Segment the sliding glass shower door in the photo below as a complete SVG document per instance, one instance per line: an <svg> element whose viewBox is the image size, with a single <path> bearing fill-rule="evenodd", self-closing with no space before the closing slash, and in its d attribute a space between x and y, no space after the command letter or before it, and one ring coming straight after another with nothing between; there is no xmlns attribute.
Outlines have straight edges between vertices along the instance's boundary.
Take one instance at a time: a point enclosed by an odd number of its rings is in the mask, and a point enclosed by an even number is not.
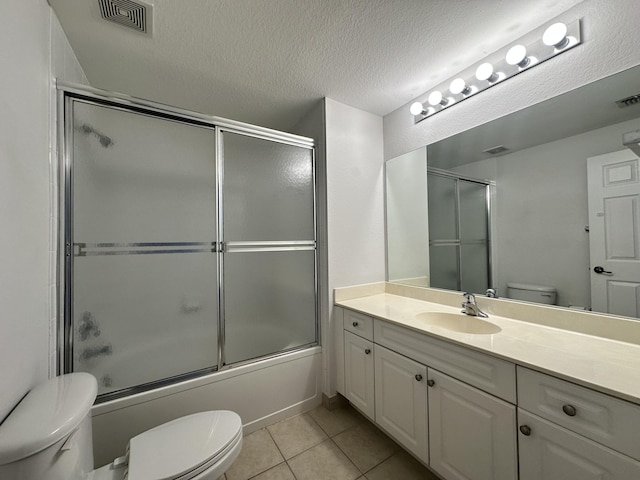
<svg viewBox="0 0 640 480"><path fill-rule="evenodd" d="M76 100L73 104L72 178L69 203L72 220L69 224L73 258L71 298L74 340L73 371L90 371L98 378L102 393L168 378L188 372L214 368L217 364L218 312L216 238L216 181L214 129Z"/></svg>
<svg viewBox="0 0 640 480"><path fill-rule="evenodd" d="M430 282L431 287L477 293L484 293L491 285L490 254L490 235L489 184L481 181L457 177L453 174L444 171L430 170L428 174L428 187Z"/></svg>
<svg viewBox="0 0 640 480"><path fill-rule="evenodd" d="M101 399L127 394L245 362L317 344L317 321L314 160L311 140L231 122L221 126L180 112L176 113L78 93L65 95L65 159L62 180L64 191L64 310L62 364L64 372L86 371L97 377Z"/></svg>
<svg viewBox="0 0 640 480"><path fill-rule="evenodd" d="M225 363L235 363L312 343L316 337L315 240L313 158L311 150L228 132L223 132L220 139L224 159L223 216L224 259L223 268L224 301Z"/></svg>

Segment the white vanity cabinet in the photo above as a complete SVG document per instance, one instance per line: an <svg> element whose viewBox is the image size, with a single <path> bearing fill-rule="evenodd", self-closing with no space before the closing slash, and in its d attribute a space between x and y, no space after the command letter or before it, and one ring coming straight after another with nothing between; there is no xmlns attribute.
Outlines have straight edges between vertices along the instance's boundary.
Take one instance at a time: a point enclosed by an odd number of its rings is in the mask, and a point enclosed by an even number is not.
<svg viewBox="0 0 640 480"><path fill-rule="evenodd" d="M344 394L347 399L364 414L373 420L375 419L374 388L374 366L373 343L366 339L345 330L344 335Z"/></svg>
<svg viewBox="0 0 640 480"><path fill-rule="evenodd" d="M518 366L518 371L520 450L520 480L552 479L581 480L602 479L613 480L640 479L640 406L592 390L561 379Z"/></svg>
<svg viewBox="0 0 640 480"><path fill-rule="evenodd" d="M428 463L429 457L428 445L427 400L427 367L404 356L396 353L375 343L374 348L375 380L375 421L384 430L395 438L412 453L423 462Z"/></svg>
<svg viewBox="0 0 640 480"><path fill-rule="evenodd" d="M430 368L428 374L429 396L429 423L430 466L446 480L514 480L518 478L516 440L516 410L515 406Z"/></svg>
<svg viewBox="0 0 640 480"><path fill-rule="evenodd" d="M406 328L344 309L344 395L360 410L409 451L448 480L517 480L516 407L508 401L515 402L515 366L508 362L427 336ZM375 393L373 401L368 400L372 389ZM373 354L365 352L371 345ZM374 382L368 382L371 374Z"/></svg>

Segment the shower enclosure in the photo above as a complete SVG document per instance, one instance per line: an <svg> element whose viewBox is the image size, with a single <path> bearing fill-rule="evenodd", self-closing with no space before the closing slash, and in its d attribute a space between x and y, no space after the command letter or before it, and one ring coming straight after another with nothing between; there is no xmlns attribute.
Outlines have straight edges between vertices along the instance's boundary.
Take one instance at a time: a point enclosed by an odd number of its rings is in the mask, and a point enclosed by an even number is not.
<svg viewBox="0 0 640 480"><path fill-rule="evenodd" d="M310 139L88 89L62 87L59 93L64 126L61 183L62 204L61 303L61 371L88 371L97 377L101 401L318 344L314 148Z"/></svg>
<svg viewBox="0 0 640 480"><path fill-rule="evenodd" d="M449 172L429 168L427 174L430 273L430 286L438 288L478 293L483 293L492 286L491 270L490 229L490 183L479 180L458 176Z"/></svg>

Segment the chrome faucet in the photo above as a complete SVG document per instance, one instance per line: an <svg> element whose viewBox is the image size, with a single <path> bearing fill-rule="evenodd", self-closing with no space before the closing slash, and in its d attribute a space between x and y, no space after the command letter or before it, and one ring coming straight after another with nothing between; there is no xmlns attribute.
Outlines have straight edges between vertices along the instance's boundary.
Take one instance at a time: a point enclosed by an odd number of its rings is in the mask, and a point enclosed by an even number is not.
<svg viewBox="0 0 640 480"><path fill-rule="evenodd" d="M462 304L462 309L463 307L462 313L467 315L472 316L483 318L488 318L488 315L480 310L480 309L476 302L475 295L471 293L462 293L465 300Z"/></svg>
<svg viewBox="0 0 640 480"><path fill-rule="evenodd" d="M98 356L105 355L112 355L112 348L111 344L107 344L102 346L91 348L85 348L82 352L80 356L82 360L87 360Z"/></svg>

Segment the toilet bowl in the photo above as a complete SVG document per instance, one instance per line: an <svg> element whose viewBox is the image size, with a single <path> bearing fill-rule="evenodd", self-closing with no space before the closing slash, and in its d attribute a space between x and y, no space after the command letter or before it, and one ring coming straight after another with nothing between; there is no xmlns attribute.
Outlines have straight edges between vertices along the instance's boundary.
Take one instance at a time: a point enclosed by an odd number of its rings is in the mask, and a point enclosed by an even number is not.
<svg viewBox="0 0 640 480"><path fill-rule="evenodd" d="M130 439L126 453L109 464L93 470L93 448L90 410L97 393L97 381L89 373L72 373L52 379L37 386L26 395L0 426L0 479L45 480L217 480L238 456L242 447L242 425L240 417L232 411L206 411L179 418L146 431Z"/></svg>

